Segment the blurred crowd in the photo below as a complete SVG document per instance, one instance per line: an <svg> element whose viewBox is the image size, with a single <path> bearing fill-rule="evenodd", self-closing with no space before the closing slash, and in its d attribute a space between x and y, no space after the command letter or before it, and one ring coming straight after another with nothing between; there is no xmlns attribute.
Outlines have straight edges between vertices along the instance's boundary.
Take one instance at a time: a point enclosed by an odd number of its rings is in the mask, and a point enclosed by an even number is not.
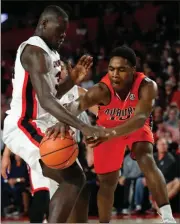
<svg viewBox="0 0 180 224"><path fill-rule="evenodd" d="M93 55L94 59L94 63L93 67L86 78L81 84L84 88L88 89L99 81L107 71L109 53L115 47L122 44L126 44L132 47L135 51L137 55L137 71L142 71L147 76L155 81L158 85L158 89L159 93L156 99L153 114L153 131L156 142L154 149L154 154L155 160L165 177L167 184L168 193L172 206L174 212L180 212L180 136L179 132L180 124L180 43L179 39L180 29L177 22L178 16L169 11L177 7L172 3L152 3L152 5L159 4L160 9L157 13L155 23L152 29L143 29L134 21L129 25L124 24L123 16L130 16L139 8L147 7L141 1L106 3L105 7L101 2L95 7L92 2L85 1L85 3L67 4L63 3L65 8L69 11L72 19L78 19L80 22L73 36L81 36L80 46L73 50L72 46L73 40L66 41L60 53L64 61L70 60L72 64L75 64L81 55L87 53ZM119 183L115 195L115 200L114 207L118 213L127 214L131 213L135 214L139 214L143 213L149 209L153 210L156 206L146 185L146 180L143 176L136 162L130 158L128 150L127 151L123 167L120 173ZM8 215L17 214L21 212L27 214L30 201L30 187L28 173L25 163L18 156L14 156L10 173L7 181L2 179L2 206L4 214ZM9 107L12 91L11 77L12 77L15 54L14 50L6 52L3 51L1 65L1 135L3 131L3 121L5 117L5 112ZM96 195L98 187L98 181L94 172L93 165L93 156L92 149L87 148L81 140L80 158L86 173L91 192L90 206L89 215L97 215ZM12 20L1 27L5 31L15 26L17 29L29 26L34 27L37 21L36 13L38 13L38 6L33 13L27 13L25 18L21 19L20 14L17 20ZM88 29L83 17L94 17L99 16L98 29L95 41L90 42L88 38ZM119 12L119 15L112 25L107 26L103 23L102 16ZM92 114L88 113L91 122L95 125L95 118ZM4 145L1 139L1 152L3 152Z"/></svg>

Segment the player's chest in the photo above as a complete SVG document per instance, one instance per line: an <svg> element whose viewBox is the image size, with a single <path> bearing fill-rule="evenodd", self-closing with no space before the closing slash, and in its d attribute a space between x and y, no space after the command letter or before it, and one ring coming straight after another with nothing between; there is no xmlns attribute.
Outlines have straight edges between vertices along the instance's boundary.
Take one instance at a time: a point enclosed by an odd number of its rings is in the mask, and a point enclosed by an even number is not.
<svg viewBox="0 0 180 224"><path fill-rule="evenodd" d="M111 98L111 100L110 104L104 107L100 107L99 110L99 115L102 116L103 119L115 121L123 121L128 119L134 115L134 113L136 106L138 102L138 98L137 100L135 94L131 93L130 93L128 97L128 98L123 101L117 96L116 95Z"/></svg>

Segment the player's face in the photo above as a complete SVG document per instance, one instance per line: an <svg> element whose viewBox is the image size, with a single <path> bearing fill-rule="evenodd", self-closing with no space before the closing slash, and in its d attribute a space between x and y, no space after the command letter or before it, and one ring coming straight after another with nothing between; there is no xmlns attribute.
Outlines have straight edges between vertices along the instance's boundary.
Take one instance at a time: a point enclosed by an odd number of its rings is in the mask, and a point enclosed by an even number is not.
<svg viewBox="0 0 180 224"><path fill-rule="evenodd" d="M52 48L56 50L59 50L60 47L64 41L69 23L67 18L58 17L53 21L49 21L48 25L48 29L46 30L47 34L49 37L51 44Z"/></svg>
<svg viewBox="0 0 180 224"><path fill-rule="evenodd" d="M117 91L125 87L126 85L126 84L130 83L133 77L133 75L135 71L135 67L131 67L128 63L127 59L120 57L113 57L110 61L109 63L108 70L109 77L112 85L115 90Z"/></svg>

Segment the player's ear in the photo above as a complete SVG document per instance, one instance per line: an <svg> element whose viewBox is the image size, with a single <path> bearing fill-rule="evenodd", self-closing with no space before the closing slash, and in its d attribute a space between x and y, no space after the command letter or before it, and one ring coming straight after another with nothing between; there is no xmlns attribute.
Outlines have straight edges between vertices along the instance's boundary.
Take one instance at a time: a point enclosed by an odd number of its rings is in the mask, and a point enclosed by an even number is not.
<svg viewBox="0 0 180 224"><path fill-rule="evenodd" d="M41 22L41 25L43 29L46 29L48 21L47 19L43 19Z"/></svg>

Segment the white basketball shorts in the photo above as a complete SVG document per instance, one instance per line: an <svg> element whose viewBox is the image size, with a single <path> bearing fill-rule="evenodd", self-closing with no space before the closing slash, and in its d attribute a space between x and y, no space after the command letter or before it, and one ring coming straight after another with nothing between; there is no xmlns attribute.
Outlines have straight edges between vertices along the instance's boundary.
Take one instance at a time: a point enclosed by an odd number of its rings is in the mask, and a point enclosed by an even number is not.
<svg viewBox="0 0 180 224"><path fill-rule="evenodd" d="M39 162L40 157L39 148L39 144L43 138L43 134L47 128L54 124L46 122L40 121L32 122L20 120L9 115L5 119L4 123L3 138L4 142L7 146L13 153L18 155L29 165L30 169L30 175L32 191L34 193L39 190L50 190L51 197L56 190L58 185L55 181L48 178L44 177L42 173L42 169Z"/></svg>

